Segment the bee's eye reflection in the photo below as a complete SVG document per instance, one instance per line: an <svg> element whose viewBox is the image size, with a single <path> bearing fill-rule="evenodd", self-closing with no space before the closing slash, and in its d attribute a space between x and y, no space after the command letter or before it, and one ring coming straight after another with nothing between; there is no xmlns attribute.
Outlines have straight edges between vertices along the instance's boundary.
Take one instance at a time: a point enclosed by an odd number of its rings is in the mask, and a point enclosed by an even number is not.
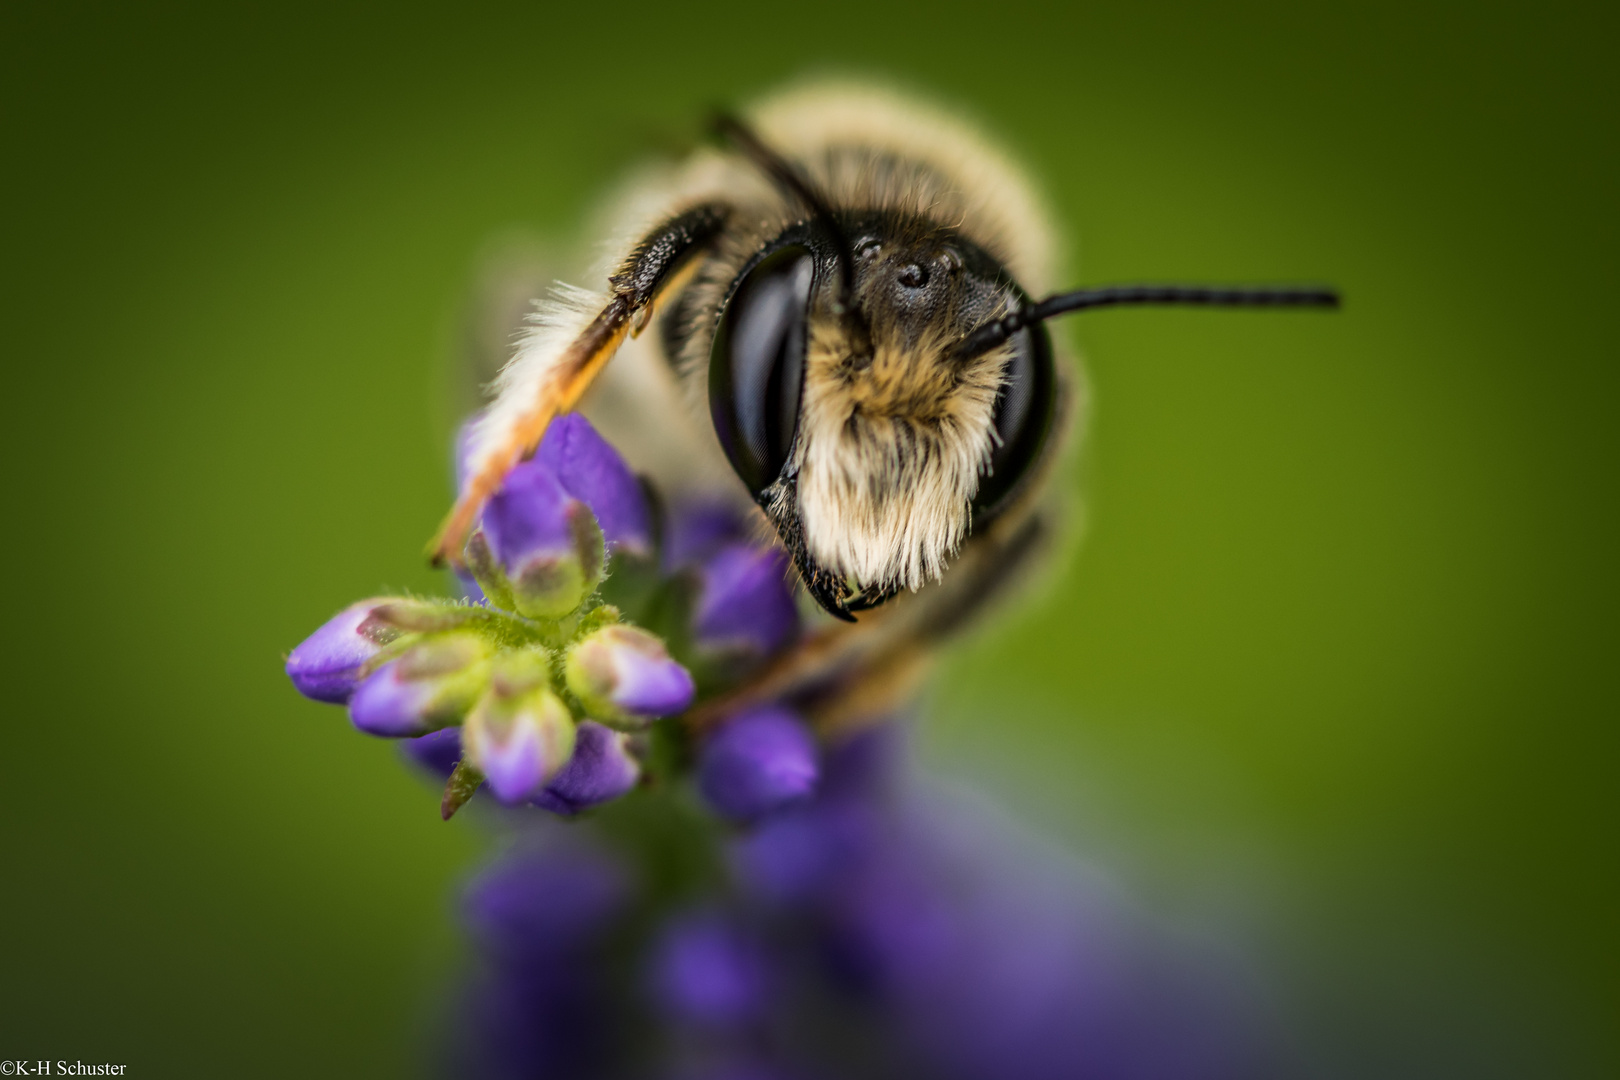
<svg viewBox="0 0 1620 1080"><path fill-rule="evenodd" d="M804 245L788 245L766 256L747 273L735 290L721 317L714 341L709 368L709 394L712 419L718 439L736 473L756 496L776 481L790 453L796 431L807 344L808 307L814 275L814 258Z"/></svg>

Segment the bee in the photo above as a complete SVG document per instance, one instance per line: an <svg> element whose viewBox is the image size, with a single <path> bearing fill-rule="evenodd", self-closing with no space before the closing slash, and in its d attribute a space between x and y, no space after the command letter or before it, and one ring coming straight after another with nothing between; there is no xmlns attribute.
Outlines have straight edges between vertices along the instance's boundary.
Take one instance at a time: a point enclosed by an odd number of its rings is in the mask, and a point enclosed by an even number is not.
<svg viewBox="0 0 1620 1080"><path fill-rule="evenodd" d="M1042 547L1054 519L1046 484L1080 410L1078 367L1055 345L1045 325L1053 316L1105 306L1168 305L1333 307L1337 294L1321 288L1239 288L1133 285L1053 292L1057 231L1023 172L983 135L943 111L879 88L825 83L798 87L713 124L724 145L704 149L632 189L614 214L615 247L602 291L567 289L542 302L533 326L495 381L495 396L472 432L467 481L430 550L437 561L459 562L465 538L509 469L533 452L553 418L583 405L638 468L677 490L716 485L741 501L784 546L803 589L831 619L752 685L760 697L844 670L872 673L905 667L978 613Z"/></svg>

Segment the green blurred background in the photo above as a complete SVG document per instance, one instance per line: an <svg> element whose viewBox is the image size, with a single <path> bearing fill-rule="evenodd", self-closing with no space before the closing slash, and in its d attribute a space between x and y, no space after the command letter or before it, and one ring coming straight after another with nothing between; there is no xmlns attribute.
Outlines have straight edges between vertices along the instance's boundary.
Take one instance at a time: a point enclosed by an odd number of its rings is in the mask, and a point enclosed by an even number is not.
<svg viewBox="0 0 1620 1080"><path fill-rule="evenodd" d="M298 700L280 673L280 655L340 605L384 587L436 588L419 554L446 503L444 362L466 284L489 237L515 229L568 238L603 186L648 151L692 136L702 111L821 67L884 73L961 105L1021 152L1073 232L1080 279L1332 280L1350 299L1338 317L1104 312L1062 330L1088 355L1097 408L1083 469L1090 527L1082 551L1035 603L956 653L924 738L927 756L1105 865L1154 909L1248 942L1320 1076L1598 1076L1620 1067L1620 907L1615 772L1616 30L1601 6L1367 3L877 5L839 0L810 6L226 7L7 5L2 51L4 440L9 464L5 863L0 1057L127 1062L137 1076L407 1075L429 1035L433 988L455 958L449 898L488 840L473 821L438 822L433 794L333 711Z"/></svg>

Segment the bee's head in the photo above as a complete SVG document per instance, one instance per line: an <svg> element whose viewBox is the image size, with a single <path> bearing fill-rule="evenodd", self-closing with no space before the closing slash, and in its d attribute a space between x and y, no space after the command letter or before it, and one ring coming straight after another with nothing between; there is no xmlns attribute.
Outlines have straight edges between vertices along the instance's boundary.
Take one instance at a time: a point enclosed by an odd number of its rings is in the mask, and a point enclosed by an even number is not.
<svg viewBox="0 0 1620 1080"><path fill-rule="evenodd" d="M1333 288L1137 285L1077 289L1033 302L995 259L952 229L913 213L838 214L807 176L733 118L718 116L715 128L810 214L763 248L746 264L725 298L710 355L710 406L716 432L731 464L776 526L812 596L830 613L843 618L938 577L969 531L1010 504L1042 455L1055 407L1055 373L1045 319L1081 310L1126 305L1335 308L1340 300Z"/></svg>
<svg viewBox="0 0 1620 1080"><path fill-rule="evenodd" d="M806 221L785 231L745 266L725 300L711 353L709 387L714 428L733 467L775 525L811 594L829 612L842 618L938 578L975 523L983 523L1011 502L1045 444L1055 402L1050 338L1040 324L1021 329L995 348L965 356L959 346L970 332L1028 300L995 259L951 230L919 218L887 214Z"/></svg>

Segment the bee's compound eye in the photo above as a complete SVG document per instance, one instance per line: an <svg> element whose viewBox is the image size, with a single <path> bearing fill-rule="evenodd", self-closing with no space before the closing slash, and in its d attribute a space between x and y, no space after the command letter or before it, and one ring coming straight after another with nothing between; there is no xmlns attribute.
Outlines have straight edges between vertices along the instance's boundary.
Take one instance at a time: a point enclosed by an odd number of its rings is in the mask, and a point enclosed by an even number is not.
<svg viewBox="0 0 1620 1080"><path fill-rule="evenodd" d="M989 521L1010 503L1031 465L1039 459L1050 428L1055 404L1054 371L1050 340L1044 326L1036 325L1019 332L1010 340L1015 351L1004 373L1003 384L995 402L994 420L996 439L988 467L972 503L975 525Z"/></svg>
<svg viewBox="0 0 1620 1080"><path fill-rule="evenodd" d="M711 354L709 380L711 416L719 442L738 475L756 496L776 481L790 453L796 432L806 350L809 300L814 276L814 258L805 246L791 245L769 254L752 268L736 288L720 319Z"/></svg>

